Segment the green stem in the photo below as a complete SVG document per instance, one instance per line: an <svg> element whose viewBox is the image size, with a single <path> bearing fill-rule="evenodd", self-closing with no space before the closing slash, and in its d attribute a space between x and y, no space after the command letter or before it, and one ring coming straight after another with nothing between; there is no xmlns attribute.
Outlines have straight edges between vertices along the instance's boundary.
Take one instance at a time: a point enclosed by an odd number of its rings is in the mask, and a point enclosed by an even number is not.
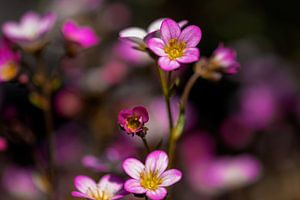
<svg viewBox="0 0 300 200"><path fill-rule="evenodd" d="M167 83L166 78L163 70L158 67L160 79L162 88L165 101L167 109L169 125L169 129L170 133L171 134L173 127L173 120L170 101L169 89L168 82ZM169 73L168 77L169 77L172 75Z"/></svg>
<svg viewBox="0 0 300 200"><path fill-rule="evenodd" d="M150 154L151 150L146 139L146 138L141 136L141 138L147 151L148 154L149 152Z"/></svg>

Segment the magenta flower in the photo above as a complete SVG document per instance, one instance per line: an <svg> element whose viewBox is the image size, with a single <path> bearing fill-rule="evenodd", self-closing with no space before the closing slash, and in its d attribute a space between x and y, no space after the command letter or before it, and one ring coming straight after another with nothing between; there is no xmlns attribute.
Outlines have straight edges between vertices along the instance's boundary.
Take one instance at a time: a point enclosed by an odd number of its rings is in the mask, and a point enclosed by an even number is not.
<svg viewBox="0 0 300 200"><path fill-rule="evenodd" d="M23 15L19 23L15 22L6 22L2 27L4 35L8 38L13 42L18 44L22 46L33 45L37 45L37 43L39 43L43 40L45 35L51 30L55 23L56 19L56 15L53 13L49 13L42 17L40 17L37 13L33 12L28 12L24 15Z"/></svg>
<svg viewBox="0 0 300 200"><path fill-rule="evenodd" d="M215 65L219 66L224 72L229 74L233 74L237 73L240 67L240 65L236 59L236 52L234 49L225 47L221 43L216 50L213 52L213 56L212 59Z"/></svg>
<svg viewBox="0 0 300 200"><path fill-rule="evenodd" d="M174 70L179 68L183 64L194 62L198 60L200 55L199 49L195 48L200 41L202 33L199 27L192 25L187 27L181 31L179 24L171 19L165 19L162 23L160 31L161 38L152 38L147 41L147 45L149 49L153 51L158 57L159 55L158 63L163 70L168 71Z"/></svg>
<svg viewBox="0 0 300 200"><path fill-rule="evenodd" d="M19 65L20 55L17 53L13 52L8 42L4 40L0 42L0 82L10 81L11 80L17 76L19 69Z"/></svg>
<svg viewBox="0 0 300 200"><path fill-rule="evenodd" d="M62 27L61 30L66 41L77 44L78 45L82 48L88 48L94 46L98 44L100 39L99 38L91 27L84 26L80 27L76 22L70 20L66 22L65 22Z"/></svg>
<svg viewBox="0 0 300 200"><path fill-rule="evenodd" d="M123 163L123 169L132 179L127 180L124 185L125 190L131 193L136 194L146 194L147 197L153 200L161 200L165 198L167 194L167 190L164 188L174 184L180 180L183 174L178 170L174 169L170 169L166 171L168 164L168 155L163 151L157 150L152 152L147 156L146 160L145 165L138 160L134 158L130 158L126 159Z"/></svg>
<svg viewBox="0 0 300 200"><path fill-rule="evenodd" d="M145 132L147 128L144 126L147 121L148 123L149 118L147 110L143 107L142 106L138 106L131 109L125 109L120 111L118 117L118 122L121 128L125 130L128 134L133 134L131 135L138 134L145 133Z"/></svg>
<svg viewBox="0 0 300 200"><path fill-rule="evenodd" d="M7 141L6 139L0 136L0 152L5 151L6 150L8 146Z"/></svg>
<svg viewBox="0 0 300 200"><path fill-rule="evenodd" d="M122 191L123 186L123 182L117 177L108 174L108 175L103 176L97 184L93 179L92 179L86 176L77 176L74 181L75 188L79 191L74 191L72 192L72 196L82 198L94 200L114 200L119 199L125 196L125 194L123 190Z"/></svg>

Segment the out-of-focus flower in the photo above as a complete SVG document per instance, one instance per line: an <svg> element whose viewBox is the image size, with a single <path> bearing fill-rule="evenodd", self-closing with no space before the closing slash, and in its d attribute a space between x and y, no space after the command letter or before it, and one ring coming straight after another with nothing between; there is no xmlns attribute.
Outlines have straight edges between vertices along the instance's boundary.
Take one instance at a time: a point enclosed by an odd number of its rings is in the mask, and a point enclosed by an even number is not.
<svg viewBox="0 0 300 200"><path fill-rule="evenodd" d="M77 46L81 48L89 48L98 44L100 40L99 38L91 27L85 26L80 27L77 23L71 20L67 20L63 25L61 29L63 35L67 43L68 47L71 47L76 48Z"/></svg>
<svg viewBox="0 0 300 200"><path fill-rule="evenodd" d="M236 52L234 49L226 47L225 48L223 44L220 44L214 51L212 57L212 61L210 62L214 62L217 66L221 67L221 68L224 72L229 74L233 74L237 73L240 67L240 65L238 61L236 59Z"/></svg>
<svg viewBox="0 0 300 200"><path fill-rule="evenodd" d="M114 54L117 54L114 56L116 56L122 60L131 64L131 65L134 64L134 66L143 66L151 61L150 57L148 55L141 51L137 51L136 49L132 48L132 44L129 42L125 40L120 40L113 48Z"/></svg>
<svg viewBox="0 0 300 200"><path fill-rule="evenodd" d="M43 199L43 196L41 191L36 181L36 175L32 169L23 168L15 166L8 166L4 171L2 178L2 183L5 189L12 195L17 198L23 199L34 200Z"/></svg>
<svg viewBox="0 0 300 200"><path fill-rule="evenodd" d="M162 23L160 30L161 38L152 38L147 41L147 45L150 50L154 52L158 57L159 55L158 63L161 68L166 71L169 71L177 69L184 64L191 63L199 60L200 53L198 48L195 48L200 41L201 37L201 31L199 27L192 25L187 27L181 31L179 24L171 19L165 19Z"/></svg>
<svg viewBox="0 0 300 200"><path fill-rule="evenodd" d="M79 191L74 191L72 192L72 196L76 197L89 199L96 200L112 200L119 199L125 196L124 192L122 190L123 186L123 182L117 177L116 177L109 174L104 176L100 179L98 183L97 183L92 179L86 176L77 176L74 181L75 188Z"/></svg>
<svg viewBox="0 0 300 200"><path fill-rule="evenodd" d="M240 65L236 57L236 52L233 48L224 47L221 43L214 52L211 58L207 60L203 59L198 62L195 67L196 71L196 73L200 74L202 77L210 80L217 81L221 79L223 73L226 74L235 74L239 71Z"/></svg>
<svg viewBox="0 0 300 200"><path fill-rule="evenodd" d="M44 44L45 35L51 30L55 23L56 19L56 15L53 13L49 13L41 17L36 13L31 11L23 15L19 23L15 22L7 22L2 26L3 32L7 38L8 38L13 42L19 45L28 50L34 51L42 47Z"/></svg>
<svg viewBox="0 0 300 200"><path fill-rule="evenodd" d="M73 89L68 88L62 90L56 95L55 100L55 108L58 113L62 116L67 117L73 117L78 115L82 109L83 107L83 103L80 95L79 92Z"/></svg>
<svg viewBox="0 0 300 200"><path fill-rule="evenodd" d="M123 30L119 33L119 37L123 40L128 41L132 44L143 49L144 47L145 49L146 45L145 43L147 39L149 39L154 36L159 36L159 30L161 26L162 22L167 18L160 18L150 23L150 24L147 29L147 30L137 27L130 27ZM185 26L188 22L189 21L183 20L178 23L180 27L181 27Z"/></svg>
<svg viewBox="0 0 300 200"><path fill-rule="evenodd" d="M147 110L143 107L141 106L137 106L132 109L124 109L119 112L118 118L118 122L121 128L129 134L133 134L131 135L138 134L146 134L147 128L144 126L147 121L148 123L149 118Z"/></svg>
<svg viewBox="0 0 300 200"><path fill-rule="evenodd" d="M0 43L0 82L4 82L12 80L14 78L15 78L19 71L19 65L20 55L12 50L8 42L4 40L3 39Z"/></svg>
<svg viewBox="0 0 300 200"><path fill-rule="evenodd" d="M5 151L7 149L8 145L6 139L0 136L0 152Z"/></svg>
<svg viewBox="0 0 300 200"><path fill-rule="evenodd" d="M196 190L200 192L211 194L216 194L248 185L257 181L261 174L261 165L259 161L255 157L248 155L242 155L235 157L228 157L218 158L210 163L206 163L203 168L198 165L193 167L189 169L189 179L191 182L191 186Z"/></svg>
<svg viewBox="0 0 300 200"><path fill-rule="evenodd" d="M170 169L166 171L168 164L168 158L167 154L163 151L158 150L150 153L146 158L145 165L138 160L134 158L130 158L126 159L123 163L123 168L126 173L132 178L127 180L124 185L125 190L131 193L136 194L146 194L147 197L153 200L161 200L165 198L167 194L167 190L164 188L174 184L180 180L183 174L179 170L175 169Z"/></svg>

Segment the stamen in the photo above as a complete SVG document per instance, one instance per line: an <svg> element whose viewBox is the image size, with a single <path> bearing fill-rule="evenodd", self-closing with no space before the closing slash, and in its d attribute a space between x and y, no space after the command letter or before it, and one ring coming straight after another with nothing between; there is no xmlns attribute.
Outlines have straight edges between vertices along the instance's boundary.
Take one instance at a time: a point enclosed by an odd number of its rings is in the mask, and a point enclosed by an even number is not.
<svg viewBox="0 0 300 200"><path fill-rule="evenodd" d="M175 37L174 39L170 39L164 49L165 53L168 54L169 59L174 60L177 58L182 57L183 55L184 50L186 45L185 42L181 41L178 41Z"/></svg>
<svg viewBox="0 0 300 200"><path fill-rule="evenodd" d="M148 171L150 172L145 172L141 174L140 182L141 186L147 189L154 191L159 187L162 182L162 180L157 174L157 172Z"/></svg>

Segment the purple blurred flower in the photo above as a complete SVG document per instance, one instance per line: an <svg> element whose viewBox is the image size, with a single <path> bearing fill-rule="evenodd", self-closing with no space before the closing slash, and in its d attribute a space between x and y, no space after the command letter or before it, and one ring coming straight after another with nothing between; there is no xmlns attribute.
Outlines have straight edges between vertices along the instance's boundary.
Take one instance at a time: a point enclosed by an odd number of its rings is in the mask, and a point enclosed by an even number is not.
<svg viewBox="0 0 300 200"><path fill-rule="evenodd" d="M43 41L45 35L51 30L55 23L56 19L56 15L53 13L49 13L45 15L42 17L37 14L37 13L29 11L24 15L23 15L19 23L15 22L6 22L2 27L4 35L8 38L13 42L19 45L24 47L33 46L40 46Z"/></svg>
<svg viewBox="0 0 300 200"><path fill-rule="evenodd" d="M67 20L63 25L61 29L63 35L66 41L78 45L82 48L88 48L94 46L98 44L100 40L98 36L95 34L94 30L90 27L85 26L81 27L75 22L71 20Z"/></svg>
<svg viewBox="0 0 300 200"><path fill-rule="evenodd" d="M74 184L76 188L79 191L73 191L71 195L75 197L82 198L96 200L110 200L108 199L114 200L119 199L125 196L124 192L122 190L123 186L123 182L117 177L116 177L109 174L104 176L100 179L98 183L97 183L92 179L86 176L77 176L74 180Z"/></svg>
<svg viewBox="0 0 300 200"><path fill-rule="evenodd" d="M2 40L0 43L0 82L3 82L13 80L11 79L15 78L19 71L19 67L20 55L12 50L9 43L6 40Z"/></svg>
<svg viewBox="0 0 300 200"><path fill-rule="evenodd" d="M159 55L158 63L163 70L168 71L174 70L179 68L183 64L191 63L199 60L200 53L198 48L195 48L200 41L201 37L201 31L199 27L192 25L187 27L181 31L179 24L171 19L165 19L162 23L160 30L161 38L152 38L147 41L147 45L149 49L153 51L158 57Z"/></svg>
<svg viewBox="0 0 300 200"><path fill-rule="evenodd" d="M32 169L23 168L15 166L10 166L6 168L5 168L4 172L2 176L2 183L5 189L12 195L17 198L26 199L32 199L32 200L36 199L41 199L43 198L40 186L44 187L42 185L38 185L38 180L36 175Z"/></svg>
<svg viewBox="0 0 300 200"><path fill-rule="evenodd" d="M165 198L167 194L167 190L164 188L174 184L180 180L183 174L179 170L175 169L170 169L166 171L168 164L168 158L167 154L163 151L158 150L150 153L146 158L145 165L138 160L134 158L130 158L126 159L123 163L123 168L126 173L132 178L127 180L124 185L125 190L131 193L136 194L146 194L147 197L153 200L161 200Z"/></svg>
<svg viewBox="0 0 300 200"><path fill-rule="evenodd" d="M209 163L204 164L195 166L189 169L189 179L192 187L200 192L211 194L216 194L248 185L257 181L261 174L261 165L259 161L255 157L248 155L241 155L236 157L222 157L215 160Z"/></svg>
<svg viewBox="0 0 300 200"><path fill-rule="evenodd" d="M226 47L225 48L223 44L220 44L214 51L212 57L212 61L214 64L215 65L221 68L223 72L230 74L234 74L237 73L240 67L240 65L236 59L236 52L234 49Z"/></svg>
<svg viewBox="0 0 300 200"><path fill-rule="evenodd" d="M145 133L146 129L146 127L144 127L145 123L148 122L149 118L147 110L143 107L141 106L137 106L132 109L125 109L120 111L118 117L118 122L121 128L125 130L128 134L132 134L132 135L136 134Z"/></svg>
<svg viewBox="0 0 300 200"><path fill-rule="evenodd" d="M0 136L0 152L5 151L7 149L8 145L6 139Z"/></svg>

